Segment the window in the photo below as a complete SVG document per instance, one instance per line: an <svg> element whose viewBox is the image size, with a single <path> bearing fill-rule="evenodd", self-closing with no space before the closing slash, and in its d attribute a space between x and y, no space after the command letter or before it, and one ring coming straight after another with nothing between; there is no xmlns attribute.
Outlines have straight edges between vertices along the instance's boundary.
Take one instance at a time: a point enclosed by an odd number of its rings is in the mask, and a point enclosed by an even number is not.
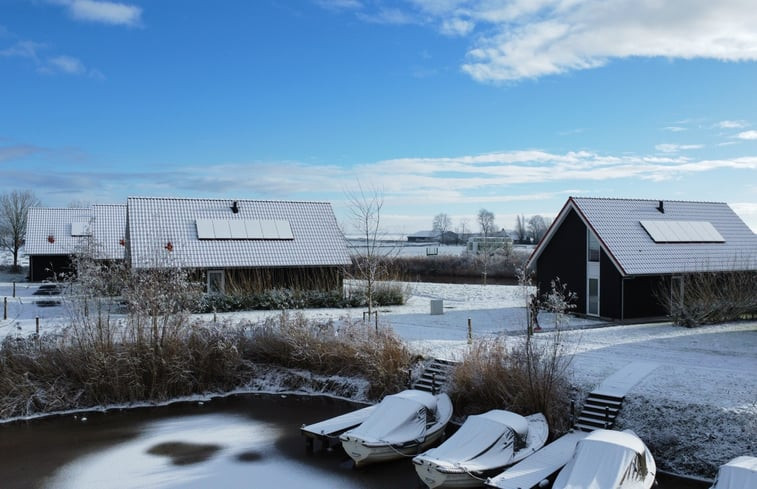
<svg viewBox="0 0 757 489"><path fill-rule="evenodd" d="M209 270L207 273L207 294L223 294L225 289L224 284L224 270Z"/></svg>
<svg viewBox="0 0 757 489"><path fill-rule="evenodd" d="M592 315L599 315L599 280L595 278L588 278L588 293L587 314Z"/></svg>
<svg viewBox="0 0 757 489"><path fill-rule="evenodd" d="M590 262L600 262L600 247L599 242L591 231L587 231L587 260Z"/></svg>

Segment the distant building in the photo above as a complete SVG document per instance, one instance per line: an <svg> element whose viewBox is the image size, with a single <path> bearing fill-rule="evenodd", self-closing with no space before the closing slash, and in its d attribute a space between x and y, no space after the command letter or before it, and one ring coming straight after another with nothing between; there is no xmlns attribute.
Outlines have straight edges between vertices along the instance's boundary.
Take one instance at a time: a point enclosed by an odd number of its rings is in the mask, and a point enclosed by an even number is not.
<svg viewBox="0 0 757 489"><path fill-rule="evenodd" d="M535 272L537 285L542 292L548 290L551 280L558 278L577 295L576 313L619 319L658 317L667 313L667 306L659 298L662 291L683 287L682 275L699 272L757 271L757 237L726 203L590 198L570 197L530 257L528 267Z"/></svg>
<svg viewBox="0 0 757 489"><path fill-rule="evenodd" d="M509 252L512 248L512 239L508 236L474 236L469 238L468 237L466 251L471 254L492 253L499 251Z"/></svg>
<svg viewBox="0 0 757 489"><path fill-rule="evenodd" d="M92 209L76 208L30 208L28 214L24 250L25 254L29 257L29 281L41 281L55 278L71 271L71 257L78 249L82 247L86 239L92 236L92 229L93 213Z"/></svg>
<svg viewBox="0 0 757 489"><path fill-rule="evenodd" d="M453 244L458 242L459 238L457 233L450 231L445 231L444 233L434 230L430 230L426 231L419 231L407 236L407 243L430 243Z"/></svg>

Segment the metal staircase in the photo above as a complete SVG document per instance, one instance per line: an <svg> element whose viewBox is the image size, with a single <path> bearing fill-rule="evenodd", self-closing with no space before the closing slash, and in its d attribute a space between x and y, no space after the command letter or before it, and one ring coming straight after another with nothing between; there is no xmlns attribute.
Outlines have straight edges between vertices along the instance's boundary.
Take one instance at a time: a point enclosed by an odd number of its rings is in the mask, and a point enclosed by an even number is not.
<svg viewBox="0 0 757 489"><path fill-rule="evenodd" d="M425 369L421 376L412 386L413 389L426 391L435 394L443 390L447 382L452 369L457 365L457 362L439 359L434 359Z"/></svg>
<svg viewBox="0 0 757 489"><path fill-rule="evenodd" d="M584 431L592 431L596 429L610 429L614 424L616 418L622 406L623 397L619 397L591 392L585 400L582 411L575 424L575 428Z"/></svg>

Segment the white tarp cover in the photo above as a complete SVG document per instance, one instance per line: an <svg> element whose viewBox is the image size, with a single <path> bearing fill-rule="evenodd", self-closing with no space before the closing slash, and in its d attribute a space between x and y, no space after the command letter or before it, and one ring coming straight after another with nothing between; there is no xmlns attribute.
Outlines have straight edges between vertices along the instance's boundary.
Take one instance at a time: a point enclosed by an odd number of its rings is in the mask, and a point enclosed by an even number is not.
<svg viewBox="0 0 757 489"><path fill-rule="evenodd" d="M578 443L575 454L568 464L561 470L554 484L552 489L617 489L623 480L629 478L643 480L646 474L645 449L643 442L635 436L628 433L604 430L597 430ZM639 474L627 474L628 469L635 460L643 473Z"/></svg>
<svg viewBox="0 0 757 489"><path fill-rule="evenodd" d="M426 396L409 395L405 392L385 397L365 421L359 426L347 432L342 436L351 436L359 438L368 443L375 442L383 442L393 444L400 444L413 441L422 441L426 435L427 408L431 407L435 411L436 398L430 394Z"/></svg>
<svg viewBox="0 0 757 489"><path fill-rule="evenodd" d="M527 435L528 423L524 417L507 411L495 410L479 415L469 416L457 432L441 445L428 451L421 455L416 459L432 461L441 466L463 467L469 471L477 471L504 466L513 457L515 432L524 439Z"/></svg>
<svg viewBox="0 0 757 489"><path fill-rule="evenodd" d="M734 489L757 488L757 457L746 456L742 456L734 459L720 467L713 489Z"/></svg>

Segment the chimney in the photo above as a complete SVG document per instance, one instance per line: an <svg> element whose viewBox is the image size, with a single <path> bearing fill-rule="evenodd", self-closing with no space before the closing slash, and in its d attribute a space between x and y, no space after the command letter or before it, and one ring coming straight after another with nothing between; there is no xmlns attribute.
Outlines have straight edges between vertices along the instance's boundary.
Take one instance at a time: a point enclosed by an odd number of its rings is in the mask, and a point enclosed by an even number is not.
<svg viewBox="0 0 757 489"><path fill-rule="evenodd" d="M664 202L661 200L660 200L657 208L656 209L661 213L665 213L664 206Z"/></svg>
<svg viewBox="0 0 757 489"><path fill-rule="evenodd" d="M232 206L231 207L232 212L235 214L237 214L239 211L239 209L237 201L234 201Z"/></svg>

